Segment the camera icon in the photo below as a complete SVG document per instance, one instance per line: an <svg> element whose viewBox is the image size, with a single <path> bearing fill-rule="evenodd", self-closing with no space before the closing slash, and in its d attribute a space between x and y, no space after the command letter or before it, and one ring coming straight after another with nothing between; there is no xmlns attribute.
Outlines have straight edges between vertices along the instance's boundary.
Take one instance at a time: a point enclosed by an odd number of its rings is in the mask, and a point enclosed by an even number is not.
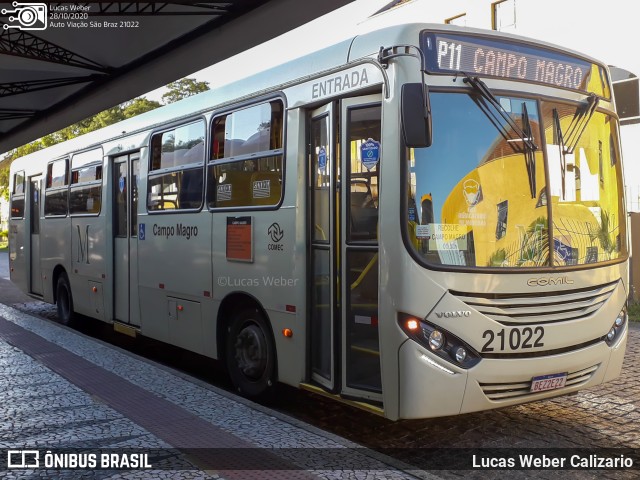
<svg viewBox="0 0 640 480"><path fill-rule="evenodd" d="M7 23L3 25L4 29L16 28L20 30L45 30L47 27L47 21L48 17L47 6L45 3L20 3L16 1L12 3L14 10L2 9L2 15L11 14L15 14L9 17L9 22L18 22L13 24Z"/></svg>

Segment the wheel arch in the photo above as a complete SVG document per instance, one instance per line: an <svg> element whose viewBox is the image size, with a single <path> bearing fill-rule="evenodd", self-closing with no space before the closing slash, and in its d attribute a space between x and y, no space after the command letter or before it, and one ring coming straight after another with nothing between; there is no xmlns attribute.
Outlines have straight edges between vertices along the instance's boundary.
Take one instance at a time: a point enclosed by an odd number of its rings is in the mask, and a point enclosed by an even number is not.
<svg viewBox="0 0 640 480"><path fill-rule="evenodd" d="M222 301L218 310L216 325L216 336L217 356L218 360L224 361L226 354L226 341L227 329L232 319L241 312L248 309L254 309L260 313L266 322L269 332L275 355L274 364L274 376L277 381L278 377L278 355L272 323L266 311L259 300L252 295L245 292L236 291L228 294Z"/></svg>
<svg viewBox="0 0 640 480"><path fill-rule="evenodd" d="M61 264L57 264L54 268L52 274L52 285L53 299L54 303L57 303L57 283L59 278L62 274L68 275L65 268Z"/></svg>

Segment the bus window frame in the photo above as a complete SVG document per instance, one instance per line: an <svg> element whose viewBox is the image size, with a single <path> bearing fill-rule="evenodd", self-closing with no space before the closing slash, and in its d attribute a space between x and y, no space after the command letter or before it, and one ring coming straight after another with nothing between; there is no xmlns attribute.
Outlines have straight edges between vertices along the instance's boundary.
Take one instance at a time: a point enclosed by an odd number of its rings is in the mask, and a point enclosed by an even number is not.
<svg viewBox="0 0 640 480"><path fill-rule="evenodd" d="M72 178L74 171L90 167L98 167L102 168L101 177L102 178L89 181L74 183L69 183L69 197L68 212L70 217L90 217L99 216L102 211L102 199L104 175L104 166L102 160L84 164L74 169L72 168L70 172ZM71 213L71 196L74 190L79 190L86 187L100 186L100 207L96 213Z"/></svg>
<svg viewBox="0 0 640 480"><path fill-rule="evenodd" d="M24 195L25 193L25 187L26 183L25 170L23 169L15 172L14 171L13 178L13 182L11 192L12 195ZM21 174L22 180L21 184L22 188L21 192L16 192L16 186L18 185L16 182L16 178L17 180L19 174Z"/></svg>
<svg viewBox="0 0 640 480"><path fill-rule="evenodd" d="M10 203L9 218L13 220L20 220L24 219L25 205L25 192L26 184L25 169L14 172L12 179L13 183L12 183ZM12 206L14 201L22 201L22 215L14 215ZM16 188L16 179L18 176L18 174L22 174L22 190L19 194L15 192Z"/></svg>
<svg viewBox="0 0 640 480"><path fill-rule="evenodd" d="M177 213L197 213L203 210L206 202L206 183L207 149L209 142L209 123L204 113L199 115L183 118L173 122L168 123L150 131L147 147L148 157L146 164L147 171L146 173L145 210L148 215L157 215ZM202 181L201 202L199 208L178 208L167 210L153 210L149 209L149 197L152 178L159 177L172 173L183 172L189 170L195 170L198 166L203 169L202 176ZM204 128L204 134L203 143L204 145L202 161L176 166L152 169L153 153L153 141L154 137L179 128L185 126L198 123L202 121Z"/></svg>
<svg viewBox="0 0 640 480"><path fill-rule="evenodd" d="M285 196L287 153L287 129L288 121L287 117L288 107L287 99L283 92L276 92L268 95L233 104L223 109L213 112L208 130L209 141L207 157L208 159L205 165L206 175L205 201L207 209L211 212L254 211L261 211L276 210L280 209L284 201ZM271 157L281 155L282 159L281 193L279 201L273 205L239 206L211 207L208 200L209 196L209 185L208 172L210 167L249 160L258 160L264 158ZM214 127L216 119L250 107L272 102L278 99L282 104L282 148L254 153L239 155L232 157L224 157L221 159L212 159L211 156L212 131Z"/></svg>
<svg viewBox="0 0 640 480"><path fill-rule="evenodd" d="M69 194L70 172L70 156L67 155L48 162L47 163L45 178L45 183L43 207L44 218L65 218L69 216ZM56 193L66 191L66 208L64 214L47 214L47 199L50 193L51 192ZM56 187L52 187L48 186L49 182L49 167L60 161L65 161L65 185Z"/></svg>

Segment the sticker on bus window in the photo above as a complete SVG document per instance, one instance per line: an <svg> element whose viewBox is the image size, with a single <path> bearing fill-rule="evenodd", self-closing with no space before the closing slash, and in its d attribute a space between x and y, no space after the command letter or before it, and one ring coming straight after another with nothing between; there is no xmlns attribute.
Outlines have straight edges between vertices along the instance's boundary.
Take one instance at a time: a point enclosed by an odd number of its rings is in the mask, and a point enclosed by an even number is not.
<svg viewBox="0 0 640 480"><path fill-rule="evenodd" d="M424 225L418 225L416 228L416 236L420 238L428 238L434 240L441 240L448 241L455 240L465 235L469 230L467 226L459 224L441 224L431 223Z"/></svg>
<svg viewBox="0 0 640 480"><path fill-rule="evenodd" d="M416 237L422 240L428 240L429 250L440 250L467 251L467 233L469 229L467 226L459 224L433 224L419 225L416 228Z"/></svg>
<svg viewBox="0 0 640 480"><path fill-rule="evenodd" d="M366 142L362 143L360 147L361 159L362 165L368 170L370 170L376 166L380 158L380 142L376 141L371 138L369 138Z"/></svg>
<svg viewBox="0 0 640 480"><path fill-rule="evenodd" d="M318 153L318 165L319 173L325 173L327 164L327 153L325 147L320 147Z"/></svg>
<svg viewBox="0 0 640 480"><path fill-rule="evenodd" d="M253 182L253 198L268 198L271 196L270 189L270 180L261 180Z"/></svg>
<svg viewBox="0 0 640 480"><path fill-rule="evenodd" d="M467 250L467 242L466 238L462 238L457 240L447 242L443 241L433 240L429 240L428 251L453 251L458 252Z"/></svg>
<svg viewBox="0 0 640 480"><path fill-rule="evenodd" d="M231 200L232 196L232 185L230 184L223 184L217 186L217 195L216 200L219 201L227 201Z"/></svg>

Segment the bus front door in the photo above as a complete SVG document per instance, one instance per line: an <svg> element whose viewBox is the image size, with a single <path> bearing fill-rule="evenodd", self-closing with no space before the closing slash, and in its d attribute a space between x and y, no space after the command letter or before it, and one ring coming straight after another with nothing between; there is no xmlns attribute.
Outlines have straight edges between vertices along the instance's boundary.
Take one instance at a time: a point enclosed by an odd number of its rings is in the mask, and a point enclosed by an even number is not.
<svg viewBox="0 0 640 480"><path fill-rule="evenodd" d="M310 278L309 285L311 365L311 379L327 390L348 397L380 402L382 397L378 320L378 185L381 151L381 95L350 98L326 105L311 112L310 126L309 179L309 196Z"/></svg>
<svg viewBox="0 0 640 480"><path fill-rule="evenodd" d="M138 226L137 222L138 192L137 188L139 168L139 152L120 156L113 159L113 173L112 182L114 206L113 210L114 280L113 290L114 294L114 318L120 322L139 326L139 311L137 290L138 278L138 265L137 261L138 243Z"/></svg>
<svg viewBox="0 0 640 480"><path fill-rule="evenodd" d="M30 292L35 294L42 295L42 280L40 258L40 215L41 193L41 183L42 175L30 177L29 184L29 200L30 250Z"/></svg>

